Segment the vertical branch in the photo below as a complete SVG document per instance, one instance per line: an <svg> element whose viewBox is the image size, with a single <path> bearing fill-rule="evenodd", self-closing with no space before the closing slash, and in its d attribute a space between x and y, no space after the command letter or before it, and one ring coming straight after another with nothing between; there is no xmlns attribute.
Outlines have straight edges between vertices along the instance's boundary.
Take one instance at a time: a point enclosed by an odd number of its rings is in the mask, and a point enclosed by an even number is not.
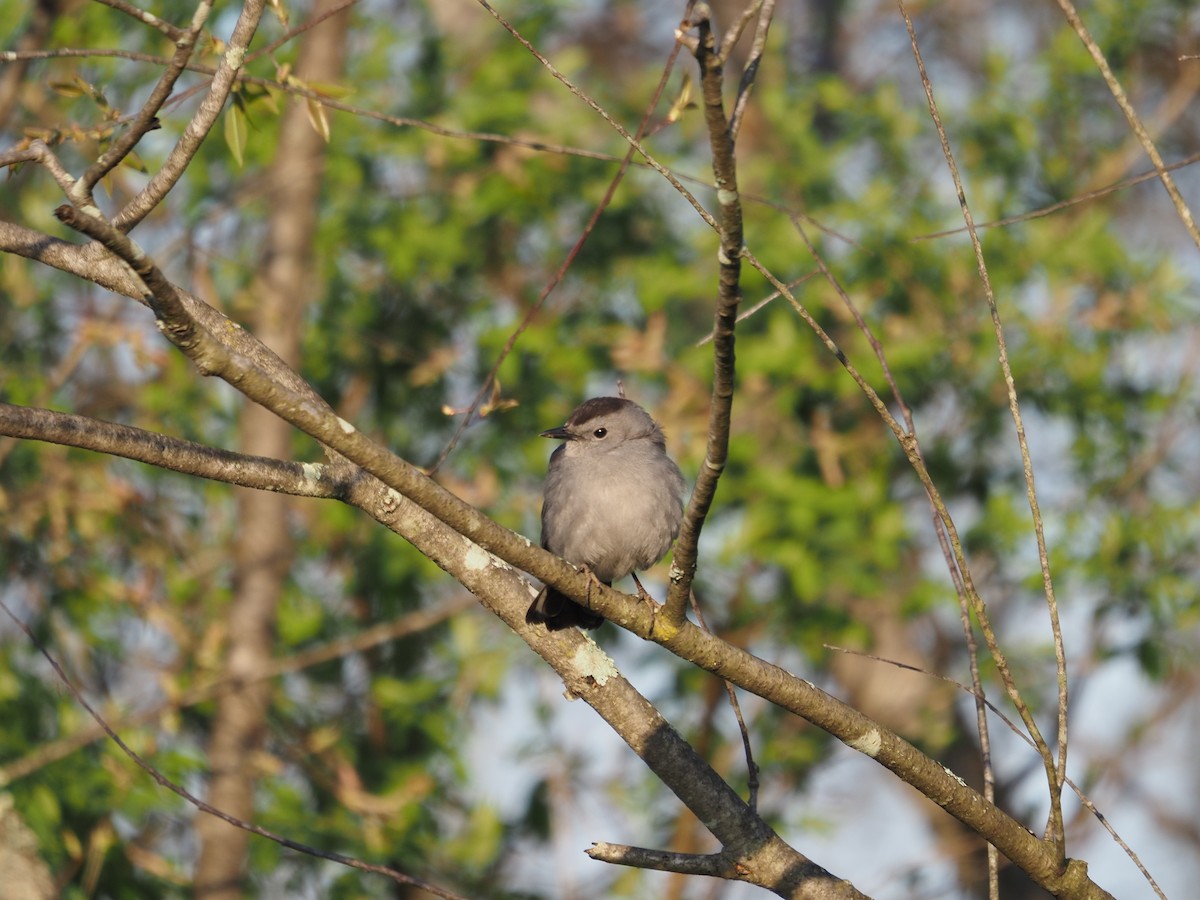
<svg viewBox="0 0 1200 900"><path fill-rule="evenodd" d="M966 198L960 175L943 126L920 50L912 21L903 0L897 2L906 26L930 110L955 187L961 210L970 236L993 325L1000 363L1019 446L1036 539L1045 595L1050 618L1057 665L1058 696L1057 765L1031 714L1023 709L1022 717L1041 753L1048 780L1050 807L1047 835L1054 843L1060 860L1065 860L1065 838L1061 796L1066 773L1067 741L1068 687L1065 653L1039 505L1037 500L1032 464L1000 316L983 255L981 243Z"/></svg>
<svg viewBox="0 0 1200 900"><path fill-rule="evenodd" d="M717 53L708 4L698 3L692 17L700 35L693 49L700 69L702 97L712 153L715 186L720 209L719 288L713 330L714 379L706 455L684 518L670 573L670 586L664 612L667 629L677 628L683 620L697 564L698 540L727 459L735 375L735 326L741 298L740 276L743 241L742 208L738 191L733 137L725 114L722 91L723 66Z"/></svg>

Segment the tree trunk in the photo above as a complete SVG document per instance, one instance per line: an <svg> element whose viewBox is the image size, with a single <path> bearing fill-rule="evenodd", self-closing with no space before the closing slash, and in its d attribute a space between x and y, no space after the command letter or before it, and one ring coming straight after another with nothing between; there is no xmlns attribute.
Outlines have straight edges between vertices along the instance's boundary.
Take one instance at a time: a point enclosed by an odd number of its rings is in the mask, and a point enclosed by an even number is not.
<svg viewBox="0 0 1200 900"><path fill-rule="evenodd" d="M225 676L248 683L245 689L225 695L218 704L209 750L211 773L208 801L215 807L245 820L253 820L256 754L262 749L266 716L274 686L271 682L253 680L273 656L275 619L278 603L291 567L293 550L288 523L289 498L277 493L239 490L234 558L234 593L227 618L229 634ZM325 142L310 123L304 101L290 102L282 117L278 156L268 174L272 209L260 277L254 287L254 309L249 324L257 336L289 363L298 368L301 332L315 279L314 258L319 190L325 161ZM195 877L195 895L206 900L229 900L241 896L249 834L207 815L197 821L201 846ZM305 34L296 73L301 80L332 83L342 76L348 14L342 12ZM240 452L289 459L293 428L258 405L247 405L242 413ZM317 17L335 4L320 0L312 14Z"/></svg>

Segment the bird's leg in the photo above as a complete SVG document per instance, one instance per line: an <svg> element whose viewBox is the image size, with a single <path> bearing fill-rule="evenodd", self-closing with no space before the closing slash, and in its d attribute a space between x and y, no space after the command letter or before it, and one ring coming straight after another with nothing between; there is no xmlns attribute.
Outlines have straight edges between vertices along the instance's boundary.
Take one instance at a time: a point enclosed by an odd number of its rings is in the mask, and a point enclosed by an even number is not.
<svg viewBox="0 0 1200 900"><path fill-rule="evenodd" d="M579 565L579 570L588 577L588 581L587 590L585 595L586 603L586 607L591 610L591 591L593 585L600 586L603 584L596 575L586 563Z"/></svg>
<svg viewBox="0 0 1200 900"><path fill-rule="evenodd" d="M650 608L652 613L658 608L658 604L651 595L647 592L634 572L630 572L635 583L639 600L647 604Z"/></svg>

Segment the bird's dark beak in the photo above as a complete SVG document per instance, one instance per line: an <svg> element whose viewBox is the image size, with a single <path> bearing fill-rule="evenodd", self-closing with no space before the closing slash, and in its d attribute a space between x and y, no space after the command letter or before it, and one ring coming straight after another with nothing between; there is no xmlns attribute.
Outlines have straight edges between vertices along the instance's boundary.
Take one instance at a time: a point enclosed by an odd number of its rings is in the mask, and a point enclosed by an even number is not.
<svg viewBox="0 0 1200 900"><path fill-rule="evenodd" d="M541 432L540 437L561 440L570 440L574 439L574 435L567 430L564 425Z"/></svg>

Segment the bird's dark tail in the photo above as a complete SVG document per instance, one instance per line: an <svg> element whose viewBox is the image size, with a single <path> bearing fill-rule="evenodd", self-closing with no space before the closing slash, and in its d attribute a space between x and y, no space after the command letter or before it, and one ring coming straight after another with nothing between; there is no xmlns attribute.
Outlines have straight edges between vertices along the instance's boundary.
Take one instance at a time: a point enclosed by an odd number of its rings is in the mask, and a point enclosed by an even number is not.
<svg viewBox="0 0 1200 900"><path fill-rule="evenodd" d="M545 585L532 603L526 615L526 622L530 624L545 624L550 631L560 630L574 626L587 629L594 629L604 622L604 618L597 613L580 605L556 590Z"/></svg>

